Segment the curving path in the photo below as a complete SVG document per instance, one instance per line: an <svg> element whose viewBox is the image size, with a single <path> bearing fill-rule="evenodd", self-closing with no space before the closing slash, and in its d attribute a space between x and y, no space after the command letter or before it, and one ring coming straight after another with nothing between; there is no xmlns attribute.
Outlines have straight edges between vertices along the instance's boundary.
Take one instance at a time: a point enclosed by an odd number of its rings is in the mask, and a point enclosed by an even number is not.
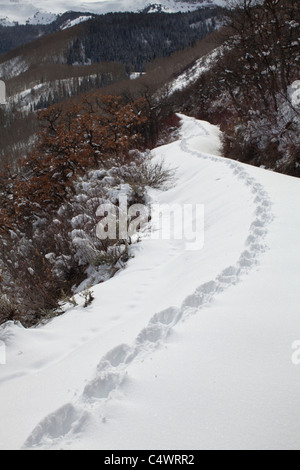
<svg viewBox="0 0 300 470"><path fill-rule="evenodd" d="M219 131L209 124L182 116L182 137L180 141L156 150L157 158L163 157L178 168L178 180L176 187L164 193L150 192L153 201L184 203L190 202L206 204L206 242L202 252L185 252L183 244L179 242L156 242L144 240L144 249L122 275L111 281L110 288L118 290L118 281L130 284L135 281L135 294L131 299L122 292L123 297L108 310L121 309L125 320L135 323L136 315L127 315L128 311L140 310L137 325L148 322L147 326L141 327L131 342L115 342L115 346L102 355L95 372L87 379L82 392L51 413L44 417L27 438L23 448L74 448L86 445L85 436L96 429L101 436L101 427L106 425L106 415L115 402L117 410L122 400L122 390L126 391L131 381L131 369L136 364L141 364L157 350L165 347L176 328L215 302L218 297L228 289L233 289L248 276L251 271L259 265L261 256L267 251L266 236L273 218L271 201L264 187L241 164L218 157ZM75 349L82 349L82 354L95 355L95 341L101 341L103 332L99 329L94 336L85 339L81 345L77 345ZM98 286L97 298L105 295L105 286ZM101 317L92 320L93 327L101 321ZM159 300L155 302L150 298L157 295ZM116 328L121 325L118 317ZM114 420L118 420L117 412Z"/></svg>

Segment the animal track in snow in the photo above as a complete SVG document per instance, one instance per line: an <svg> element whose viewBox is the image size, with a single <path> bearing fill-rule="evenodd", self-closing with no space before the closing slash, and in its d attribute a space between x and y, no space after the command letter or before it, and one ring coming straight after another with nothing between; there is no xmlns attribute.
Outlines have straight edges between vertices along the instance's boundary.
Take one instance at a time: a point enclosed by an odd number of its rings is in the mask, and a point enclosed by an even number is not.
<svg viewBox="0 0 300 470"><path fill-rule="evenodd" d="M125 363L130 351L130 347L125 344L123 344L118 346L106 354L98 366L98 370L102 370L106 368L108 366L117 367L121 364Z"/></svg>
<svg viewBox="0 0 300 470"><path fill-rule="evenodd" d="M124 375L117 372L106 370L108 371L102 371L98 372L97 376L87 384L84 390L83 395L84 399L101 399L108 398L111 392L112 392L119 386L123 383L125 379Z"/></svg>
<svg viewBox="0 0 300 470"><path fill-rule="evenodd" d="M150 321L150 324L154 324L159 323L166 325L176 324L179 321L180 317L180 310L174 307L171 307L167 309L154 315Z"/></svg>
<svg viewBox="0 0 300 470"><path fill-rule="evenodd" d="M52 414L48 416L43 420L39 424L25 442L24 448L32 448L42 441L51 443L52 444L63 437L67 436L70 432L73 436L82 430L84 423L88 419L88 415L83 409L83 411L69 403L65 405Z"/></svg>
<svg viewBox="0 0 300 470"><path fill-rule="evenodd" d="M84 391L75 404L69 403L44 419L33 431L25 443L24 448L52 448L58 446L66 436L75 437L81 426L90 419L98 406L98 416L103 416L103 410L107 401L113 399L113 392L121 389L128 379L128 367L133 361L138 360L142 361L145 356L159 347L168 337L175 326L181 321L196 313L201 309L213 302L217 295L240 282L253 268L259 264L259 258L267 249L265 238L268 232L268 226L273 219L271 208L271 202L265 190L239 163L213 156L204 154L190 148L187 138L183 138L181 142L181 149L186 153L226 165L233 171L234 175L250 189L255 207L254 219L249 229L244 249L236 263L226 268L214 279L199 286L195 291L184 300L180 308L171 307L155 314L150 320L147 326L140 332L132 345L121 344L110 351L101 359L98 365L96 375L85 387ZM207 130L198 122L197 124L201 131L208 135ZM188 138L190 139L197 138L197 134Z"/></svg>

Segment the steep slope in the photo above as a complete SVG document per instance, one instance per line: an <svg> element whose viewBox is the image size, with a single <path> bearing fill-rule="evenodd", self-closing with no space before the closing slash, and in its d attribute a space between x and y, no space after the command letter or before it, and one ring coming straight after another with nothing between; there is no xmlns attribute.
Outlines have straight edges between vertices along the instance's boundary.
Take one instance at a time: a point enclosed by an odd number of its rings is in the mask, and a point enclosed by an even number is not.
<svg viewBox="0 0 300 470"><path fill-rule="evenodd" d="M127 269L111 280L94 289L95 301L87 310L77 306L63 316L30 331L9 323L0 333L6 345L6 365L1 367L0 448L79 449L125 449L142 448L161 449L222 448L299 449L300 420L299 369L292 361L292 346L299 337L300 318L298 309L300 298L298 286L300 259L298 237L300 225L299 211L300 195L300 180L272 173L218 157L220 131L209 124L182 116L182 135L179 141L157 149L155 154L177 168L177 181L174 187L165 192L152 191L149 195L155 204L205 204L205 242L202 251L189 251L184 240L154 240L148 235L136 249Z"/></svg>
<svg viewBox="0 0 300 470"><path fill-rule="evenodd" d="M86 65L93 63L113 61L122 63L129 67L140 67L158 57L166 57L177 51L185 48L204 38L219 27L222 16L217 8L204 8L200 11L181 14L170 14L158 13L152 16L145 13L119 13L103 15L87 15L70 12L61 16L60 19L48 26L16 26L12 28L4 28L0 26L1 51L0 62L0 79L7 81L18 76L31 68L55 64ZM136 56L140 57L138 62Z"/></svg>

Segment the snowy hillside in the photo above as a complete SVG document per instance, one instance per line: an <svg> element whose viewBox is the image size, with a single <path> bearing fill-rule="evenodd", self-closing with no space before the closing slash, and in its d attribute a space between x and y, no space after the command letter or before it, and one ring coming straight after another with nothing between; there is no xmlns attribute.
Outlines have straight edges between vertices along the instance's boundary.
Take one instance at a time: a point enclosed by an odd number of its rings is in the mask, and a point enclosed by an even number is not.
<svg viewBox="0 0 300 470"><path fill-rule="evenodd" d="M10 26L15 20L21 24L28 22L31 24L45 24L53 22L57 15L69 11L76 11L100 14L111 12L138 11L143 10L152 5L151 11L160 11L171 12L195 10L200 7L210 5L222 5L226 4L226 0L202 0L189 2L189 0L161 0L157 1L145 0L115 0L111 1L105 0L85 2L80 0L40 0L38 3L33 0L0 0L0 24Z"/></svg>
<svg viewBox="0 0 300 470"><path fill-rule="evenodd" d="M169 92L171 94L175 93L175 92L183 90L197 81L202 74L210 69L211 65L214 64L215 59L217 58L220 52L221 48L216 48L211 52L203 57L199 59L190 67L182 73L175 79L170 83L170 87Z"/></svg>
<svg viewBox="0 0 300 470"><path fill-rule="evenodd" d="M2 26L12 26L16 22L23 24L27 22L30 24L47 24L53 22L57 16L53 2L52 3L53 8L48 9L44 9L41 2L35 5L33 5L30 1L6 0L0 0L0 19ZM50 7L50 2L48 4Z"/></svg>
<svg viewBox="0 0 300 470"><path fill-rule="evenodd" d="M0 333L6 348L6 365L0 365L0 449L83 449L300 449L300 410L299 351L295 350L300 341L299 292L300 258L299 240L300 218L300 180L245 165L218 157L220 130L206 123L182 116L181 140L155 150L155 155L177 168L177 180L174 187L165 192L151 190L149 195L155 204L203 204L205 208L205 242L202 250L189 251L184 240L154 240L148 235L135 249L135 258L129 262L128 268L109 281L94 288L95 302L87 309L78 306L46 324L29 330L9 323Z"/></svg>

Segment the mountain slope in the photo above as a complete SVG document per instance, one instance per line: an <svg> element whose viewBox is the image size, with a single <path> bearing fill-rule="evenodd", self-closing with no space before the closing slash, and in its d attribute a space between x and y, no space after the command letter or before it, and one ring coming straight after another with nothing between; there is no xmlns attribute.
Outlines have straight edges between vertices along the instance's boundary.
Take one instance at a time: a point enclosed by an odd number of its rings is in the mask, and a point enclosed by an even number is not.
<svg viewBox="0 0 300 470"><path fill-rule="evenodd" d="M153 240L147 237L139 244L127 270L94 289L95 301L88 309L78 307L45 325L29 331L10 323L1 333L1 339L6 342L7 364L1 367L0 390L1 448L28 448L51 449L135 449L189 449L193 448L300 449L298 438L300 432L299 369L292 362L292 344L299 339L299 278L300 254L298 241L300 190L299 180L218 157L220 131L209 124L182 116L182 135L179 141L155 150L155 155L177 168L177 181L174 187L165 192L152 191L149 195L155 204L205 204L205 245L201 251L187 251L183 240Z"/></svg>
<svg viewBox="0 0 300 470"><path fill-rule="evenodd" d="M150 87L154 91L163 85L173 74L182 70L187 63L191 62L213 49L215 40L205 35L220 24L217 9L202 9L201 12L171 15L163 14L152 15L129 13L104 15L75 25L76 19L72 13L62 15L56 23L58 28L72 24L73 26L39 38L27 44L17 48L0 57L0 79L5 81L8 106L0 109L0 120L11 125L0 129L0 158L9 158L12 165L23 155L37 130L37 124L34 118L34 111L62 101L97 88L102 88L118 82L116 86L107 92L111 94L121 94L129 89L134 96L143 96L143 86ZM41 27L20 26L13 28L0 28L1 45L6 47L5 36L9 29L14 41L19 38L25 39L24 28L27 32L33 28L36 35ZM155 58L168 55L167 62L153 64L143 79L143 83L132 83L128 78L134 76L129 72L138 72ZM189 44L194 44L190 48L173 57L172 52L182 49ZM198 39L206 36L204 43Z"/></svg>
<svg viewBox="0 0 300 470"><path fill-rule="evenodd" d="M79 0L53 0L40 0L38 3L33 0L0 0L0 18L6 20L1 23L9 25L16 21L22 24L28 23L31 24L46 24L53 21L57 15L69 11L76 11L100 14L111 12L133 11L136 12L146 9L151 5L150 11L163 11L167 12L190 11L209 5L226 5L226 0L160 0L156 1L146 0L117 0L111 1L105 0L86 2L82 2Z"/></svg>

